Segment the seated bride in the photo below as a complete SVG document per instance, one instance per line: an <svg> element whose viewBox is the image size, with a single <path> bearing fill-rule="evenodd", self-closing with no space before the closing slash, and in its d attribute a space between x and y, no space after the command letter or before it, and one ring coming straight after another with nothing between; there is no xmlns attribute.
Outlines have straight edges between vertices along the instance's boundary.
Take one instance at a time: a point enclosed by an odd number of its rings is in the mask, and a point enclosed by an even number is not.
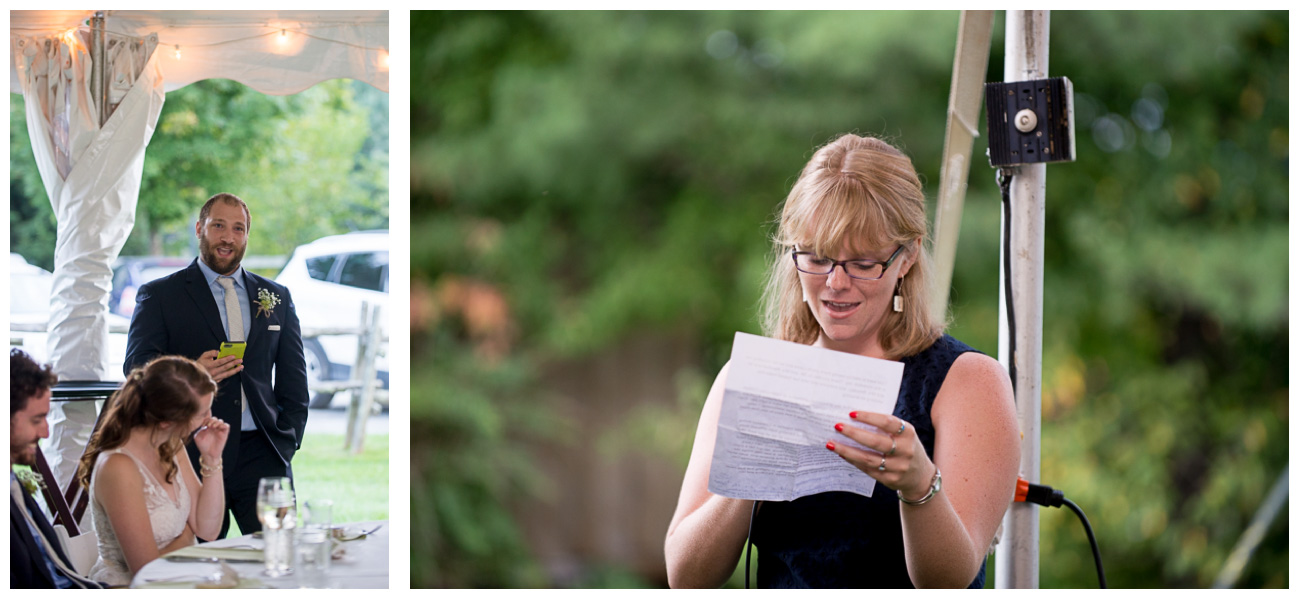
<svg viewBox="0 0 1300 600"><path fill-rule="evenodd" d="M221 458L230 427L210 413L216 385L206 371L192 360L176 356L160 357L132 372L120 390L107 402L99 429L92 437L79 465L78 479L91 490L92 517L100 555L89 576L112 585L126 585L143 566L162 555L195 543L195 536L209 540L218 538L225 508ZM199 466L204 479L200 482L184 446L191 438L200 455Z"/></svg>

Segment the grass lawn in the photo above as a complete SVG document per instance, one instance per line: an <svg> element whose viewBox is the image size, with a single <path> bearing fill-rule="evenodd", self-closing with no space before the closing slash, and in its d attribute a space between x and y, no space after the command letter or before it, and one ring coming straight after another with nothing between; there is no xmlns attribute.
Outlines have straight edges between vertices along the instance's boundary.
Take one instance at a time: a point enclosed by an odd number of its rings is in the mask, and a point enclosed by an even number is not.
<svg viewBox="0 0 1300 600"><path fill-rule="evenodd" d="M332 520L336 523L389 519L389 435L367 435L363 452L359 455L352 455L343 449L344 435L307 434L300 449L292 460L295 490L299 506L305 501L315 499L331 499L334 503ZM237 527L232 519L230 537L238 536Z"/></svg>

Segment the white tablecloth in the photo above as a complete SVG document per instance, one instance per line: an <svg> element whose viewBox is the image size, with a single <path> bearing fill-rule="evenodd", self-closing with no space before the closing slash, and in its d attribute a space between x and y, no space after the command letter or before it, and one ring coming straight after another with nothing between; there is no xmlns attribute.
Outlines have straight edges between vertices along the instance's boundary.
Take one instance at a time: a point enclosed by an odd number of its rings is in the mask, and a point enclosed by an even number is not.
<svg viewBox="0 0 1300 600"><path fill-rule="evenodd" d="M366 531L382 525L377 531L360 540L344 542L345 554L331 563L329 578L331 588L387 589L389 585L389 521L370 521L345 524L349 534ZM215 562L174 561L163 557L150 562L136 574L131 583L131 588L166 587L189 587L218 571L219 567ZM295 574L273 578L263 574L264 566L259 562L226 562L237 572L244 587L298 588L298 582ZM263 540L249 535L202 544L191 549L187 554L202 553L203 549L247 547L263 549Z"/></svg>

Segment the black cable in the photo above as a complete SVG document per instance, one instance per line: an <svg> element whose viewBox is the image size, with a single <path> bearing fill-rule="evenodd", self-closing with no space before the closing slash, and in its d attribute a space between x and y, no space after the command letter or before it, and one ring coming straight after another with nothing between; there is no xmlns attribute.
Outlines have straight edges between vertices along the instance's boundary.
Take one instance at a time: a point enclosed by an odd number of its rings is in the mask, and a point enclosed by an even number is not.
<svg viewBox="0 0 1300 600"><path fill-rule="evenodd" d="M746 541L745 562L745 589L750 589L750 551L752 547L752 528L757 508L759 501L754 501L751 508L751 513Z"/></svg>
<svg viewBox="0 0 1300 600"><path fill-rule="evenodd" d="M1063 497L1062 499L1064 504L1074 511L1081 521L1087 534L1092 550L1099 579L1099 584L1101 589L1105 589L1109 586L1107 586L1098 546L1092 529L1089 522L1084 513L1076 504L1068 499Z"/></svg>
<svg viewBox="0 0 1300 600"><path fill-rule="evenodd" d="M1098 574L1100 588L1105 589L1107 585L1099 550L1094 533L1083 511L1074 503L1065 497L1062 491L1044 485L1027 483L1022 477L1018 482L1016 495L1014 499L1018 502L1031 502L1046 507L1058 508L1063 505L1068 506L1079 517L1088 536Z"/></svg>
<svg viewBox="0 0 1300 600"><path fill-rule="evenodd" d="M1013 390L1013 397L1015 391L1017 378L1016 363L1016 329L1015 314L1012 296L1012 250L1011 245L1012 223L1012 215L1010 195L1010 186L1013 176L1013 171L999 168L996 172L997 179L1002 195L1004 211L1003 257L1004 291L1007 312L1009 349L1009 375Z"/></svg>
<svg viewBox="0 0 1300 600"><path fill-rule="evenodd" d="M1015 171L1007 169L998 169L996 173L997 181L1001 191L1004 210L1003 260L1004 292L1007 312L1009 347L1009 374L1014 396L1017 378L1016 365L1016 325L1012 291L1012 254L1011 249L1012 217L1010 187ZM1068 506L1080 519L1089 538L1101 589L1107 588L1106 580L1098 546L1092 529L1083 511L1076 504L1064 497L1064 493L1051 487L1029 483L1024 496L1017 494L1016 500L1033 502L1045 506L1053 507Z"/></svg>

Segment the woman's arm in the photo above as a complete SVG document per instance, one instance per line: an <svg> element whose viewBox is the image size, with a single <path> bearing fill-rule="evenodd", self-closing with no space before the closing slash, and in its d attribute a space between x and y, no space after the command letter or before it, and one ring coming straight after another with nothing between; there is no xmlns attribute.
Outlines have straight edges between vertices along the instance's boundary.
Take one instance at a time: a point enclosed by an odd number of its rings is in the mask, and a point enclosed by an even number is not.
<svg viewBox="0 0 1300 600"><path fill-rule="evenodd" d="M182 466L180 470L189 489L194 491L187 524L198 537L208 541L215 540L219 536L225 511L223 473L221 469L210 473L200 482L187 452L183 448L177 454L177 459ZM203 424L204 429L195 435L195 443L201 454L201 461L211 467L221 463L221 455L230 426L215 417L209 417Z"/></svg>
<svg viewBox="0 0 1300 600"><path fill-rule="evenodd" d="M962 354L952 365L931 409L935 433L934 461L930 460L910 424L903 434L894 435L902 422L892 415L858 412L855 420L875 426L889 435L847 426L841 433L882 454L862 452L845 444L836 445L834 451L908 500L919 500L928 495L936 469L942 473L942 490L921 506L899 502L908 574L915 586L958 588L970 585L984 560L999 523L1013 498L1019 464L1019 431L1009 379L1004 368L990 357L972 352ZM883 455L887 471L878 470Z"/></svg>
<svg viewBox="0 0 1300 600"><path fill-rule="evenodd" d="M698 424L695 440L675 512L665 538L665 553L670 587L676 588L716 588L723 584L734 571L743 549L753 502L713 495L707 489L717 427L728 368L724 365L710 390Z"/></svg>
<svg viewBox="0 0 1300 600"><path fill-rule="evenodd" d="M160 556L154 537L144 494L144 478L130 457L114 453L99 466L100 472L96 475L94 492L96 499L103 507L123 552L130 573L133 577L142 567Z"/></svg>
<svg viewBox="0 0 1300 600"><path fill-rule="evenodd" d="M185 483L191 491L192 500L187 525L195 535L206 541L216 540L219 536L225 510L224 495L224 485L222 473L218 472L203 481L199 480L187 452L183 448L177 455ZM204 457L205 462L211 460Z"/></svg>
<svg viewBox="0 0 1300 600"><path fill-rule="evenodd" d="M175 539L167 545L158 551L160 556L164 556L176 550L193 545L195 542L195 537L192 529L187 523L181 534Z"/></svg>
<svg viewBox="0 0 1300 600"><path fill-rule="evenodd" d="M900 503L909 575L918 587L964 587L970 584L985 560L993 537L1014 495L1020 457L1019 431L1009 377L1002 365L988 356L971 352L961 355L953 364L932 408L932 420L935 430L934 462L943 474L942 491L926 504L917 506ZM902 490L905 498L916 500L928 493L930 478L925 478L922 487Z"/></svg>

